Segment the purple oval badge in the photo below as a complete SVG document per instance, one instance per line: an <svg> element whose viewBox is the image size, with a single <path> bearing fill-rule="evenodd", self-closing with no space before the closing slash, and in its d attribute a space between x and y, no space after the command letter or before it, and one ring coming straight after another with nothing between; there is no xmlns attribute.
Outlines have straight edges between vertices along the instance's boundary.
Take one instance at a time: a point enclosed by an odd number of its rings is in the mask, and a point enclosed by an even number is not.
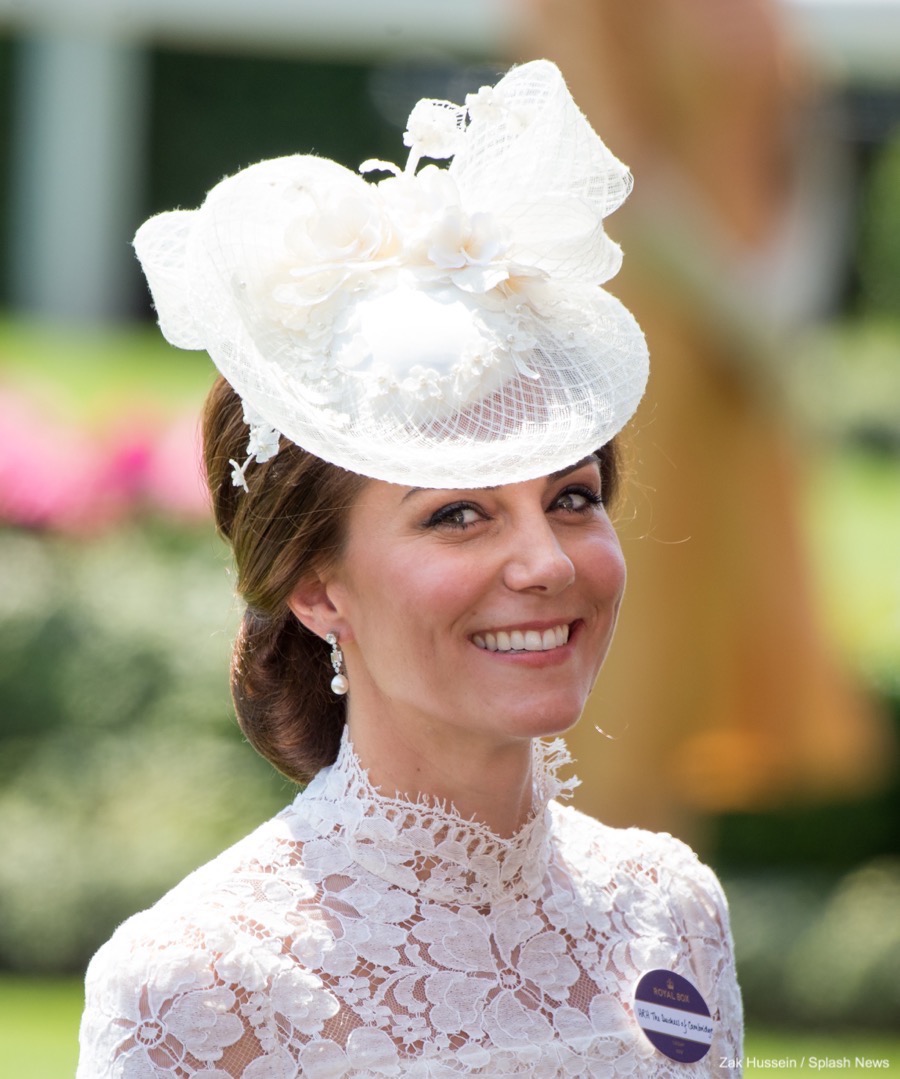
<svg viewBox="0 0 900 1079"><path fill-rule="evenodd" d="M695 1063L709 1052L715 1025L706 1002L694 985L682 976L668 970L657 969L643 975L636 986L634 1005L635 1019L653 1046L675 1062Z"/></svg>

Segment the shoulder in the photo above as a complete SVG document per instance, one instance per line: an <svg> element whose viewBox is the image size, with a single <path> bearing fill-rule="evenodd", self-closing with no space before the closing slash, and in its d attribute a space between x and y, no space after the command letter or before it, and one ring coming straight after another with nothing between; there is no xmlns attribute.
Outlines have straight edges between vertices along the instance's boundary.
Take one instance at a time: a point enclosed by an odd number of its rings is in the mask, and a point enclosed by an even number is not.
<svg viewBox="0 0 900 1079"><path fill-rule="evenodd" d="M210 941L219 926L247 912L250 908L263 917L282 906L297 890L307 891L303 861L303 844L294 833L294 807L290 806L207 863L192 872L160 898L153 906L130 917L116 931L98 955L112 953L117 955L150 942L156 946L175 946L178 941L187 940L195 947L203 941Z"/></svg>
<svg viewBox="0 0 900 1079"><path fill-rule="evenodd" d="M246 1034L247 997L283 975L282 940L298 927L286 925L286 915L312 893L303 876L301 845L292 836L290 811L285 811L184 879L152 907L127 919L92 959L86 976L86 1003L81 1030L82 1053L78 1077L118 1076L130 1057L160 1061L188 1050L195 1061L213 1061ZM303 970L297 966L296 977L303 978Z"/></svg>
<svg viewBox="0 0 900 1079"><path fill-rule="evenodd" d="M711 928L709 921L714 920L722 930L727 928L727 903L721 886L714 872L704 864L687 844L667 833L658 833L638 828L611 828L569 806L554 805L554 832L561 855L575 875L588 887L611 887L630 895L653 895L689 915L698 928Z"/></svg>
<svg viewBox="0 0 900 1079"><path fill-rule="evenodd" d="M552 803L554 834L561 849L572 855L583 859L600 860L607 864L639 872L657 872L661 870L682 874L711 873L700 861L688 844L668 833L651 831L635 827L615 828L604 824L570 806Z"/></svg>
<svg viewBox="0 0 900 1079"><path fill-rule="evenodd" d="M694 984L708 1004L718 1025L711 1052L719 1058L740 1059L742 1013L726 899L715 873L703 864L687 844L665 833L655 833L637 828L617 829L602 824L569 807L554 806L554 835L559 856L584 908L586 921L613 959L629 986L635 985L640 975L654 969L678 972Z"/></svg>

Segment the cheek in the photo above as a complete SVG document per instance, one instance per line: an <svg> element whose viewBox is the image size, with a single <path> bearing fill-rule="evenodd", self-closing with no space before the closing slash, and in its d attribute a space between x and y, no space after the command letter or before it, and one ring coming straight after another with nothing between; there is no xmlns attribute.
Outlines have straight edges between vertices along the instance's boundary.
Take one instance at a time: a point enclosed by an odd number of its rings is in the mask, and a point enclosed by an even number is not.
<svg viewBox="0 0 900 1079"><path fill-rule="evenodd" d="M448 624L468 610L486 590L485 580L490 577L484 561L456 556L458 552L452 552L449 557L428 559L409 573L405 588L418 597L420 605L428 608L428 612L436 623Z"/></svg>
<svg viewBox="0 0 900 1079"><path fill-rule="evenodd" d="M623 553L617 540L610 554L610 574L611 580L620 599L625 588L627 576L626 564Z"/></svg>
<svg viewBox="0 0 900 1079"><path fill-rule="evenodd" d="M618 607L625 589L626 577L626 568L623 554L617 538L614 532L610 532L592 545L582 560L582 580L589 583L595 598L604 605L609 604Z"/></svg>
<svg viewBox="0 0 900 1079"><path fill-rule="evenodd" d="M407 662L414 653L433 655L435 642L471 610L480 594L478 568L458 559L434 557L419 559L401 549L396 555L385 559L370 559L359 579L352 578L340 583L333 592L334 604L347 626L348 638L356 639L364 650L382 653L403 649Z"/></svg>

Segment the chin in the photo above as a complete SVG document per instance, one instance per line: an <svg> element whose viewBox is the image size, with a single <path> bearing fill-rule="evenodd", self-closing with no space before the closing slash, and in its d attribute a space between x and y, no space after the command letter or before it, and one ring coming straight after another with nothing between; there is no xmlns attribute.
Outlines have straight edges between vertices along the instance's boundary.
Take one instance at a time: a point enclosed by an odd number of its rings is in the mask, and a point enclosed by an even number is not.
<svg viewBox="0 0 900 1079"><path fill-rule="evenodd" d="M567 706L556 700L552 706L542 707L533 703L527 709L523 709L514 723L517 733L533 738L551 737L564 735L578 723L584 708L586 701L580 699Z"/></svg>

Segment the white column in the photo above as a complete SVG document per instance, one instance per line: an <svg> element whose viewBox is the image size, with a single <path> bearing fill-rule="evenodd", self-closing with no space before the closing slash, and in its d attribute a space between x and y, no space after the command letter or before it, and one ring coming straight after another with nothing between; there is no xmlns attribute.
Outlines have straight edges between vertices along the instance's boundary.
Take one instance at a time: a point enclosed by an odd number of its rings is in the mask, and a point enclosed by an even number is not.
<svg viewBox="0 0 900 1079"><path fill-rule="evenodd" d="M141 170L146 110L144 53L141 48L100 36L81 36L67 30L39 32L19 40L13 152L12 293L17 309L56 321L88 323L125 317L133 305L137 274L129 243L139 214Z"/></svg>

